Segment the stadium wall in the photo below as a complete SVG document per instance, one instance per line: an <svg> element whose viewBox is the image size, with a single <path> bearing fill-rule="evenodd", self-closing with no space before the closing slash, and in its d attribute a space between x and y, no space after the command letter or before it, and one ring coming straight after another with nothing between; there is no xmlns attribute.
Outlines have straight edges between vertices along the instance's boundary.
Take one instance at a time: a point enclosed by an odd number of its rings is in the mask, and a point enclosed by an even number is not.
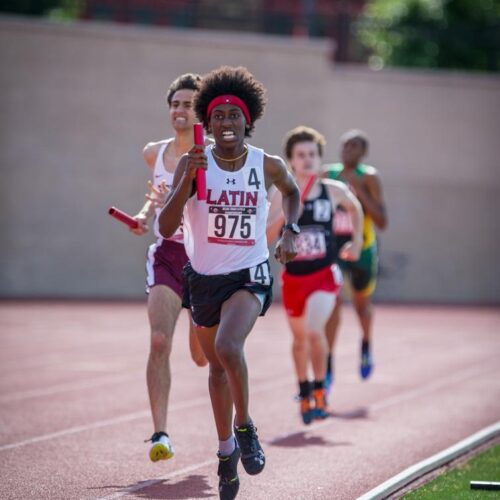
<svg viewBox="0 0 500 500"><path fill-rule="evenodd" d="M247 66L268 88L269 105L251 142L274 154L281 154L282 138L286 131L300 123L316 127L328 138L325 161L337 160L339 136L350 127L365 129L371 144L368 162L380 168L389 214L389 228L380 234L381 268L377 297L380 302L500 303L500 273L495 257L498 243L496 213L499 207L500 183L497 165L500 118L500 79L494 76L395 70L374 71L363 67L333 66L330 57L331 46L326 42L263 36L89 23L65 25L3 16L0 20L0 109L2 120L0 143L2 234L0 282L1 298L108 298L131 299L143 297L145 251L151 238L137 238L105 214L111 203L133 214L142 205L148 174L140 153L145 143L171 135L164 96L167 85L179 74L191 71L202 73L223 64Z"/></svg>

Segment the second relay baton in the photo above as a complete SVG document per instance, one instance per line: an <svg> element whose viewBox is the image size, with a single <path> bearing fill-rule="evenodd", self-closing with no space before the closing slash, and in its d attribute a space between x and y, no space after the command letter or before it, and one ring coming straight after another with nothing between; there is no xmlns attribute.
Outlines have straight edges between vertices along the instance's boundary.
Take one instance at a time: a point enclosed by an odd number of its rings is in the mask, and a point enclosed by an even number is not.
<svg viewBox="0 0 500 500"><path fill-rule="evenodd" d="M108 211L109 215L110 215L128 226L133 229L136 229L139 225L137 221L129 215L115 207L111 207Z"/></svg>

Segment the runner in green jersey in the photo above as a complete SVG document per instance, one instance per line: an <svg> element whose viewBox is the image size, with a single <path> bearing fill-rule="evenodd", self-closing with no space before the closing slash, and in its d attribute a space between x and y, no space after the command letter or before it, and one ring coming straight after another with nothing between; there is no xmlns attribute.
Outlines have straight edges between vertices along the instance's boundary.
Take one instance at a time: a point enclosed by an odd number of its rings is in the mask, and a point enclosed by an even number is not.
<svg viewBox="0 0 500 500"><path fill-rule="evenodd" d="M366 165L361 162L368 152L368 141L364 133L358 130L351 130L341 137L341 162L325 166L325 175L329 178L346 183L356 195L362 206L364 214L363 231L363 248L359 260L355 262L349 262L339 259L339 264L348 276L352 292L352 301L360 321L363 332L361 350L360 373L363 379L368 378L373 371L373 359L371 347L372 319L372 296L375 290L378 264L377 247L375 228L385 229L387 225L387 218L379 173L374 167ZM334 225L338 248L351 238L352 230L351 222L347 213L339 211L335 213ZM339 300L336 308L326 327L326 333L330 349L332 353L339 324L341 301ZM329 380L333 380L332 359L332 354L328 358Z"/></svg>

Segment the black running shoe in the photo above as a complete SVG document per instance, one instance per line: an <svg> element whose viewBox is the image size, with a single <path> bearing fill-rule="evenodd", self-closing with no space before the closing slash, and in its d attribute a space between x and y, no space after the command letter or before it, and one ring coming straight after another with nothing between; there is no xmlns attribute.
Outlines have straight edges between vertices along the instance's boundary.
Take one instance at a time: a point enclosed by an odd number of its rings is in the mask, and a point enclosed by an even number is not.
<svg viewBox="0 0 500 500"><path fill-rule="evenodd" d="M237 495L239 488L239 478L237 472L237 466L241 454L238 446L237 445L231 456L221 456L219 452L217 454L219 461L218 471L219 481L219 496L220 500L233 500Z"/></svg>
<svg viewBox="0 0 500 500"><path fill-rule="evenodd" d="M251 423L237 427L235 425L235 434L238 444L241 449L241 461L246 472L250 475L255 475L260 473L264 469L265 463L265 456L256 433L257 429L252 423Z"/></svg>

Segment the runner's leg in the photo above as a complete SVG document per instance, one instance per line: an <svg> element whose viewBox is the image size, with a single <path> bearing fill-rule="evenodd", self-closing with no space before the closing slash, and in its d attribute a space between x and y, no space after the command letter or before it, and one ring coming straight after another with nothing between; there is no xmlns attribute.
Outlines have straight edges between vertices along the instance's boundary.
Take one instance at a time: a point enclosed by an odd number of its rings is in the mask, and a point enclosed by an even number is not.
<svg viewBox="0 0 500 500"><path fill-rule="evenodd" d="M215 341L215 352L226 372L235 408L235 425L240 426L248 423L250 419L248 411L248 372L243 350L245 341L261 311L261 304L258 298L252 293L246 290L239 290L223 303L221 310L221 318Z"/></svg>
<svg viewBox="0 0 500 500"><path fill-rule="evenodd" d="M326 324L325 331L327 340L328 348L328 353L333 353L336 342L341 318L342 300L341 295L339 294L334 308Z"/></svg>
<svg viewBox="0 0 500 500"><path fill-rule="evenodd" d="M299 382L307 380L307 374L308 362L310 354L310 346L306 335L305 320L305 316L303 315L300 317L295 317L287 316L290 328L291 328L293 336L292 352L297 378Z"/></svg>
<svg viewBox="0 0 500 500"><path fill-rule="evenodd" d="M168 287L163 285L158 285L151 288L148 299L148 313L151 331L150 344L150 350L147 367L147 384L155 432L166 432L167 414L167 408L171 382L170 363L170 357L174 328L181 309L181 301L178 295Z"/></svg>
<svg viewBox="0 0 500 500"><path fill-rule="evenodd" d="M188 309L189 323L189 344L191 357L195 364L200 367L203 367L207 365L208 361L204 353L199 340L197 332L194 326L192 320L191 313Z"/></svg>
<svg viewBox="0 0 500 500"><path fill-rule="evenodd" d="M209 363L209 390L219 441L226 441L232 434L232 413L233 403L226 373L216 353L215 346L215 341L218 325L210 328L193 327L198 338L199 342L205 356Z"/></svg>
<svg viewBox="0 0 500 500"><path fill-rule="evenodd" d="M335 305L336 298L335 294L330 292L319 291L312 294L308 299L306 303L305 322L305 327L310 347L310 356L315 380L320 381L324 380L326 373L327 345L327 341L324 333L326 324Z"/></svg>
<svg viewBox="0 0 500 500"><path fill-rule="evenodd" d="M352 293L352 301L360 322L362 329L363 336L362 339L364 341L369 342L371 338L373 315L371 300L371 295L367 295L362 292L360 292L353 290Z"/></svg>

